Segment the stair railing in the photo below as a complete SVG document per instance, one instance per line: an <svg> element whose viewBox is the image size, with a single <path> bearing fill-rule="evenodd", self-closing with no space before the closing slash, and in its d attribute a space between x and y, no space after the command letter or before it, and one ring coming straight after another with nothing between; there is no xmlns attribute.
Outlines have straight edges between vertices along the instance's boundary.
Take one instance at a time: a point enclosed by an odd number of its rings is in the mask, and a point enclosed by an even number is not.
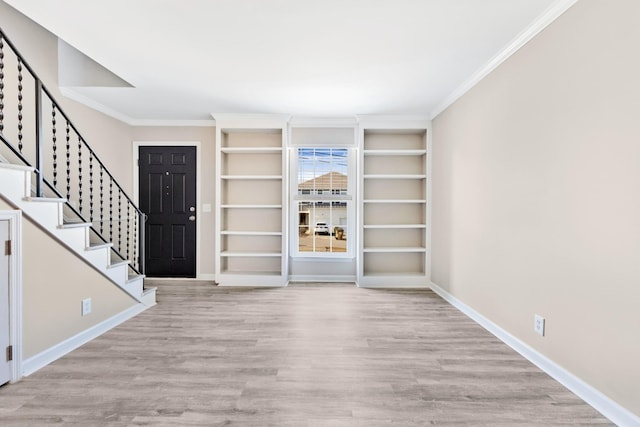
<svg viewBox="0 0 640 427"><path fill-rule="evenodd" d="M34 71L0 28L0 141L0 159L33 167L32 194L38 197L54 197L66 199L64 213L66 221L91 223L92 239L97 243L111 243L112 252L121 260L130 260L130 269L139 274L144 274L144 238L146 215L134 203L87 142Z"/></svg>

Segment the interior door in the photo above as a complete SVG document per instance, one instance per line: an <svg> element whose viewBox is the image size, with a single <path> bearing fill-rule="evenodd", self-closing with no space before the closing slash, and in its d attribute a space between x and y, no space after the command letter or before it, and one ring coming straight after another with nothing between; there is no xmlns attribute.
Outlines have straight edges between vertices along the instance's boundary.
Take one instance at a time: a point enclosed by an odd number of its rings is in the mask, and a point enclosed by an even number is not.
<svg viewBox="0 0 640 427"><path fill-rule="evenodd" d="M6 350L10 343L10 335L9 294L9 256L6 250L6 243L10 238L9 220L0 220L0 242L1 246L0 255L0 385L10 381L11 377L11 362L7 361Z"/></svg>
<svg viewBox="0 0 640 427"><path fill-rule="evenodd" d="M148 215L145 231L145 274L149 277L196 277L196 146L145 146L139 148L139 204L142 211Z"/></svg>

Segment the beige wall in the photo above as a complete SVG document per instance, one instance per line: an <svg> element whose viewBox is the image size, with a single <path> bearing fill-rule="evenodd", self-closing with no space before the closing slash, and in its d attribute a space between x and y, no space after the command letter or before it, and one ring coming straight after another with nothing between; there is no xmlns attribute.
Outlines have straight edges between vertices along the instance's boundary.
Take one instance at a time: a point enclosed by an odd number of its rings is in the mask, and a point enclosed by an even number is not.
<svg viewBox="0 0 640 427"><path fill-rule="evenodd" d="M640 191L640 142L637 129L640 112L640 57L638 53L640 3L636 0L581 0L527 45L434 120L433 165L433 282L631 411L640 416ZM533 332L534 312L546 317L548 333L543 338Z"/></svg>
<svg viewBox="0 0 640 427"><path fill-rule="evenodd" d="M90 266L83 262L27 219L23 218L22 224L23 278L23 357L27 359L137 304L136 301ZM81 317L81 301L86 298L92 298L92 313ZM13 209L4 200L0 199L0 210ZM73 274L51 274L55 272L73 272Z"/></svg>

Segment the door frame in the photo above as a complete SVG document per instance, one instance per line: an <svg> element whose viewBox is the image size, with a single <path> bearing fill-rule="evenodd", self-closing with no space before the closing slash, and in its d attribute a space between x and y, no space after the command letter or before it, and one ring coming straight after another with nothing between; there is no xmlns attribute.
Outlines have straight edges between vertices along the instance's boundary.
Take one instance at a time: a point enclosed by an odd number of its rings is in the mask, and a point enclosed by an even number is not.
<svg viewBox="0 0 640 427"><path fill-rule="evenodd" d="M22 211L18 210L0 210L0 220L8 220L9 224L9 233L12 244L12 253L9 259L9 311L10 323L9 328L10 344L13 348L13 357L10 384L18 381L22 376L22 265Z"/></svg>
<svg viewBox="0 0 640 427"><path fill-rule="evenodd" d="M195 147L196 151L196 244L196 258L195 262L196 278L180 278L180 280L200 280L201 250L201 231L200 233L201 223L200 219L201 213L201 173L202 169L201 164L201 143L198 141L133 141L132 145L133 153L133 197L139 206L139 148L145 146L180 146Z"/></svg>

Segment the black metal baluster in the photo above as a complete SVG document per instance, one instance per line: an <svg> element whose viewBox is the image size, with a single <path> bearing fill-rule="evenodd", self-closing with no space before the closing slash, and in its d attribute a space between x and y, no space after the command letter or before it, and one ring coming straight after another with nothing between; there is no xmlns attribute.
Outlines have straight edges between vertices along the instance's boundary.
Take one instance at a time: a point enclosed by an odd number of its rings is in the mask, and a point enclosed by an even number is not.
<svg viewBox="0 0 640 427"><path fill-rule="evenodd" d="M109 186L109 242L113 242L113 179L114 178L110 177Z"/></svg>
<svg viewBox="0 0 640 427"><path fill-rule="evenodd" d="M93 222L93 155L90 151L89 156L89 216L90 222Z"/></svg>
<svg viewBox="0 0 640 427"><path fill-rule="evenodd" d="M4 95L4 46L3 37L0 36L0 133L2 133L4 128Z"/></svg>
<svg viewBox="0 0 640 427"><path fill-rule="evenodd" d="M79 178L78 185L79 199L78 208L80 215L82 212L83 205L82 190L82 141L80 135L78 135L78 174Z"/></svg>
<svg viewBox="0 0 640 427"><path fill-rule="evenodd" d="M70 185L71 179L70 156L70 125L68 119L66 122L66 196L67 200L70 200L71 184Z"/></svg>
<svg viewBox="0 0 640 427"><path fill-rule="evenodd" d="M53 168L53 184L54 188L57 188L57 138L56 131L57 133L56 118L56 107L54 103L52 106L52 146Z"/></svg>
<svg viewBox="0 0 640 427"><path fill-rule="evenodd" d="M135 268L139 270L139 263L137 257L137 250L138 240L136 239L138 235L138 224L139 216L138 212L134 208L133 231L134 240L133 243L133 256L132 261Z"/></svg>
<svg viewBox="0 0 640 427"><path fill-rule="evenodd" d="M101 163L100 168L99 177L100 189L99 206L100 214L99 219L100 217L100 235L103 235L104 227L104 220L103 216L104 212L104 181L103 176L104 168Z"/></svg>
<svg viewBox="0 0 640 427"><path fill-rule="evenodd" d="M22 132L23 126L22 121L23 117L22 110L23 109L22 102L23 96L22 92L23 88L22 82L23 78L22 73L22 60L18 57L17 63L18 75L18 148L20 153L22 153L23 145L23 137Z"/></svg>
<svg viewBox="0 0 640 427"><path fill-rule="evenodd" d="M122 253L121 247L122 245L122 197L121 199L122 192L119 188L118 191L118 249L121 255Z"/></svg>
<svg viewBox="0 0 640 427"><path fill-rule="evenodd" d="M126 219L127 223L126 228L126 246L127 244L126 255L128 260L131 260L130 255L130 205L129 201L127 201L126 210Z"/></svg>

